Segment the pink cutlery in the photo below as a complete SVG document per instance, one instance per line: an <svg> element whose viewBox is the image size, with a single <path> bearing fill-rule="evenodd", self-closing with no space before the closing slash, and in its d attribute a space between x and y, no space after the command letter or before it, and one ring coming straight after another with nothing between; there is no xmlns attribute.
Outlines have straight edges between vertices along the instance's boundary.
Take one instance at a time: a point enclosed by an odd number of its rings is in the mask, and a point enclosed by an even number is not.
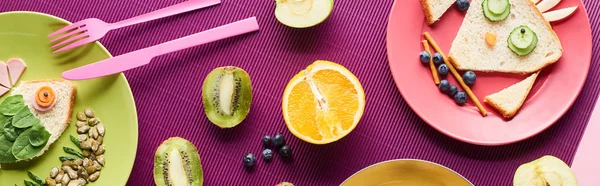
<svg viewBox="0 0 600 186"><path fill-rule="evenodd" d="M254 31L259 30L259 26L255 17L251 17L246 19L218 27L198 33L164 43L146 48L104 60L84 66L67 71L62 74L63 78L70 80L84 80L109 75L125 71L134 68L148 64L154 57L192 47L235 36Z"/></svg>
<svg viewBox="0 0 600 186"><path fill-rule="evenodd" d="M59 36L50 41L50 43L56 43L51 48L59 48L53 52L53 53L57 53L77 47L98 40L104 36L108 31L128 26L153 20L190 11L215 5L220 3L220 0L190 0L168 7L114 23L108 23L96 18L85 19L62 28L55 32L48 35L48 38ZM65 46L60 48L60 46Z"/></svg>

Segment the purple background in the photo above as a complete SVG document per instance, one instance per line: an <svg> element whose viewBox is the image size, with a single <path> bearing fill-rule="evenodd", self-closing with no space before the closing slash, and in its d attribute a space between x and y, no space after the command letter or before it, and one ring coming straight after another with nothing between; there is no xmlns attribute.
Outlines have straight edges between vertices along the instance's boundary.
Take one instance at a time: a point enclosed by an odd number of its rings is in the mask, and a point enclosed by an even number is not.
<svg viewBox="0 0 600 186"><path fill-rule="evenodd" d="M150 65L126 72L134 94L139 116L139 143L137 157L128 185L153 185L152 172L154 150L163 140L173 136L181 136L193 142L199 149L207 185L273 185L282 181L289 181L298 185L338 185L355 172L377 162L400 158L418 158L443 164L461 173L476 185L511 185L513 173L517 166L546 154L555 155L570 164L598 94L598 55L594 56L587 82L575 104L559 122L544 132L528 140L515 144L497 147L484 147L471 145L454 140L434 130L413 113L396 89L388 67L385 46L385 29L393 0L337 0L331 17L321 25L310 29L299 30L288 28L277 22L273 15L274 9L273 0L223 0L220 5L111 32L101 41L114 56L157 44L252 16L257 16L262 31L154 58ZM292 136L285 126L281 112L281 98L284 88L293 75L317 59L326 59L345 65L363 82L368 102L362 121L351 134L334 144L320 146L307 144ZM244 123L234 129L222 130L209 123L204 115L201 100L201 87L204 77L213 67L233 65L246 69L251 74L254 90L254 99L252 110ZM27 10L52 14L74 22L91 16L110 22L117 21L174 4L184 0L1 0L0 11ZM266 134L272 135L282 131L294 152L294 161L285 163L276 156L274 161L267 163L259 159L253 172L245 171L241 162L244 154L250 152L260 156L261 148L260 137ZM594 36L598 33L598 10L600 2L595 0L583 0L590 16ZM598 52L598 46L594 45L593 54ZM598 37L594 37L592 43L597 44Z"/></svg>

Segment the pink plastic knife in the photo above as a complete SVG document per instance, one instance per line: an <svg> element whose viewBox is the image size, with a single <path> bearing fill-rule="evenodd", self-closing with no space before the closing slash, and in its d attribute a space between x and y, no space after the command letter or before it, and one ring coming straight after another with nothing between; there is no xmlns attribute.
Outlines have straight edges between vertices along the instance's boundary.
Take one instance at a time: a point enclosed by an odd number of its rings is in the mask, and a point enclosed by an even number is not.
<svg viewBox="0 0 600 186"><path fill-rule="evenodd" d="M204 44L231 37L259 30L259 26L255 17L251 17L246 19L218 27L161 44L146 48L104 60L63 72L62 77L68 80L82 80L96 78L122 72L131 69L148 64L154 57L181 50L195 46Z"/></svg>

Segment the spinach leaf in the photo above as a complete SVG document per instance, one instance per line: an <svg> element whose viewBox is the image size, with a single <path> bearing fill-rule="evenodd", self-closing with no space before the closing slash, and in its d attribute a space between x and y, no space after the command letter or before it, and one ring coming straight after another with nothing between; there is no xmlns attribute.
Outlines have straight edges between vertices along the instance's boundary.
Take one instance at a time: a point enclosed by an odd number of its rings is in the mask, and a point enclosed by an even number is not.
<svg viewBox="0 0 600 186"><path fill-rule="evenodd" d="M0 135L0 163L11 163L16 162L17 159L16 159L12 153L12 148L13 142L10 141L5 138L5 136Z"/></svg>
<svg viewBox="0 0 600 186"><path fill-rule="evenodd" d="M32 146L37 147L44 146L47 142L51 134L42 127L37 127L37 125L31 128L33 130L29 137L29 142Z"/></svg>
<svg viewBox="0 0 600 186"><path fill-rule="evenodd" d="M2 130L3 130L3 133L7 140L14 142L18 136L19 134L17 130L12 125L9 118L9 122L8 120L7 123L5 123Z"/></svg>
<svg viewBox="0 0 600 186"><path fill-rule="evenodd" d="M12 116L16 114L24 105L24 103L23 96L19 94L11 96L10 96L5 99L1 104L0 102L0 113L7 116Z"/></svg>
<svg viewBox="0 0 600 186"><path fill-rule="evenodd" d="M29 143L29 138L34 131L39 129L36 129L38 126L43 128L43 126L39 125L37 125L23 132L15 141L11 149L12 149L12 153L15 157L16 158L20 160L24 159L28 159L32 157L38 153L42 150L43 146L37 147L35 147Z"/></svg>
<svg viewBox="0 0 600 186"><path fill-rule="evenodd" d="M13 117L12 120L12 124L14 127L23 129L28 128L35 124L39 124L40 122L31 112L27 106L23 106Z"/></svg>

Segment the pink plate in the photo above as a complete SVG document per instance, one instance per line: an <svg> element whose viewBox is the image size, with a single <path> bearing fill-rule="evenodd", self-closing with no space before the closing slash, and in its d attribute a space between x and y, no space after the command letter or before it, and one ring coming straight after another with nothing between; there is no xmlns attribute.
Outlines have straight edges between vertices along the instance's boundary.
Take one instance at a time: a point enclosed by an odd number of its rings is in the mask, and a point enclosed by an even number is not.
<svg viewBox="0 0 600 186"><path fill-rule="evenodd" d="M584 85L588 73L591 57L592 45L591 31L587 14L580 0L562 0L559 5L551 10L574 6L579 6L576 12L569 18L561 22L551 23L561 41L564 51L562 58L555 64L543 69L523 106L514 118L510 120L502 119L501 115L483 101L485 96L491 94L522 80L525 76L498 74L477 73L477 83L471 88L488 112L488 116L482 117L477 108L472 101L461 107L456 104L452 98L441 93L433 82L430 69L420 63L418 55L424 50L421 41L424 40L423 32L428 31L447 55L451 44L462 22L464 14L453 5L440 20L430 27L425 22L424 14L419 0L396 1L393 6L388 24L387 37L387 49L390 67L393 77L400 92L408 104L423 120L442 133L464 142L480 145L502 145L517 142L535 135L546 129L559 119L569 108L573 103ZM448 79L452 85L459 85L449 73Z"/></svg>

